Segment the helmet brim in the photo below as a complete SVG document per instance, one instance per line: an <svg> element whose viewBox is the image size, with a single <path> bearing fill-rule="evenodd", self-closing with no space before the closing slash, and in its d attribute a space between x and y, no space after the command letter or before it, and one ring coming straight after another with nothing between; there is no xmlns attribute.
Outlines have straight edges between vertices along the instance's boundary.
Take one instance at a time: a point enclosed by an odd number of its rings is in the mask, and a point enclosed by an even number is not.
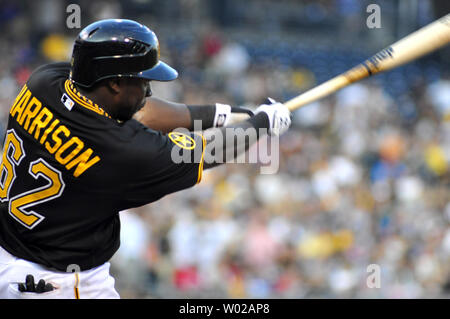
<svg viewBox="0 0 450 319"><path fill-rule="evenodd" d="M175 80L178 76L178 72L167 64L161 61L159 61L155 66L150 69L145 70L138 73L137 76L148 80L163 81L170 81Z"/></svg>

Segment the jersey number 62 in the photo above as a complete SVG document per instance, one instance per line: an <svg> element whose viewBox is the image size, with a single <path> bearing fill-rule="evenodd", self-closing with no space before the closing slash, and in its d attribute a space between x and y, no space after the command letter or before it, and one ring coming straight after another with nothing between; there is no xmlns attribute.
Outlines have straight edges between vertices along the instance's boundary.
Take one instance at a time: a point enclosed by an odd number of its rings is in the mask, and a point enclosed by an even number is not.
<svg viewBox="0 0 450 319"><path fill-rule="evenodd" d="M2 161L0 165L0 202L9 201L8 211L11 216L21 224L27 228L32 229L42 221L45 217L30 208L35 205L48 201L61 196L65 186L63 181L61 172L53 167L44 160L40 158L31 162L29 166L28 172L35 180L42 178L48 182L40 187L11 197L10 190L16 178L16 168L26 156L25 150L23 146L23 142L13 129L9 129L7 133L5 140Z"/></svg>

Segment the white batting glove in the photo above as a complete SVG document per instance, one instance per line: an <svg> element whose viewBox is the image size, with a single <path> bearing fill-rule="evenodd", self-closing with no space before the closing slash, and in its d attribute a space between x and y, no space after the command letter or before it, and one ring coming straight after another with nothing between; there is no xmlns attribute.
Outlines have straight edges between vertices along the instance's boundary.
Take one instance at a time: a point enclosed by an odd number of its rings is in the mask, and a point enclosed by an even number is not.
<svg viewBox="0 0 450 319"><path fill-rule="evenodd" d="M226 104L216 103L215 106L216 106L216 110L213 123L213 127L219 127L226 126L229 121L231 117L231 106Z"/></svg>
<svg viewBox="0 0 450 319"><path fill-rule="evenodd" d="M289 109L285 105L274 100L270 98L268 98L270 104L263 104L258 107L255 111L255 115L261 112L266 113L269 119L270 125L269 131L269 135L279 136L286 132L289 128L291 124L291 115Z"/></svg>

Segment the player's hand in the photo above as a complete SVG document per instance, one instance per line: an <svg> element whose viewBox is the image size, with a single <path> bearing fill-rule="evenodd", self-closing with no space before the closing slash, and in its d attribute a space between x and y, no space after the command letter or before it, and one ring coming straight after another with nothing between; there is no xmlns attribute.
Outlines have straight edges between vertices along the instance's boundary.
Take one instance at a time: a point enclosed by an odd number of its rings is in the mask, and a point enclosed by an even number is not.
<svg viewBox="0 0 450 319"><path fill-rule="evenodd" d="M286 132L289 128L291 124L291 114L289 110L285 105L274 100L270 98L268 98L265 104L260 105L255 111L255 115L262 112L268 115L270 125L269 130L269 135L279 136Z"/></svg>
<svg viewBox="0 0 450 319"><path fill-rule="evenodd" d="M29 274L28 274L25 279L25 283L20 283L18 284L18 288L20 292L27 292L42 293L50 291L51 291L55 288L49 283L45 283L45 282L42 278L36 285L35 283L33 275Z"/></svg>

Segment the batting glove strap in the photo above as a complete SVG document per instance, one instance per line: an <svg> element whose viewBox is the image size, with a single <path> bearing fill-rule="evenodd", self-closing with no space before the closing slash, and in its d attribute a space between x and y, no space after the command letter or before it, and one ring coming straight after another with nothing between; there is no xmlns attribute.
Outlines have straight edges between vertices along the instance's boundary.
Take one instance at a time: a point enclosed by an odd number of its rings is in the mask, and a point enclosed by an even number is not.
<svg viewBox="0 0 450 319"><path fill-rule="evenodd" d="M216 103L215 106L216 107L215 114L213 122L213 127L221 127L226 126L230 119L231 115L231 110L232 110L231 106L226 104Z"/></svg>
<svg viewBox="0 0 450 319"><path fill-rule="evenodd" d="M255 111L255 115L261 113L265 113L269 120L269 135L277 136L281 135L286 132L289 128L291 124L291 115L289 109L283 104L276 102L272 104L263 104L258 107ZM273 100L269 102L274 102Z"/></svg>
<svg viewBox="0 0 450 319"><path fill-rule="evenodd" d="M255 115L254 114L252 110L242 107L231 107L231 113L238 113L247 114L251 117Z"/></svg>

